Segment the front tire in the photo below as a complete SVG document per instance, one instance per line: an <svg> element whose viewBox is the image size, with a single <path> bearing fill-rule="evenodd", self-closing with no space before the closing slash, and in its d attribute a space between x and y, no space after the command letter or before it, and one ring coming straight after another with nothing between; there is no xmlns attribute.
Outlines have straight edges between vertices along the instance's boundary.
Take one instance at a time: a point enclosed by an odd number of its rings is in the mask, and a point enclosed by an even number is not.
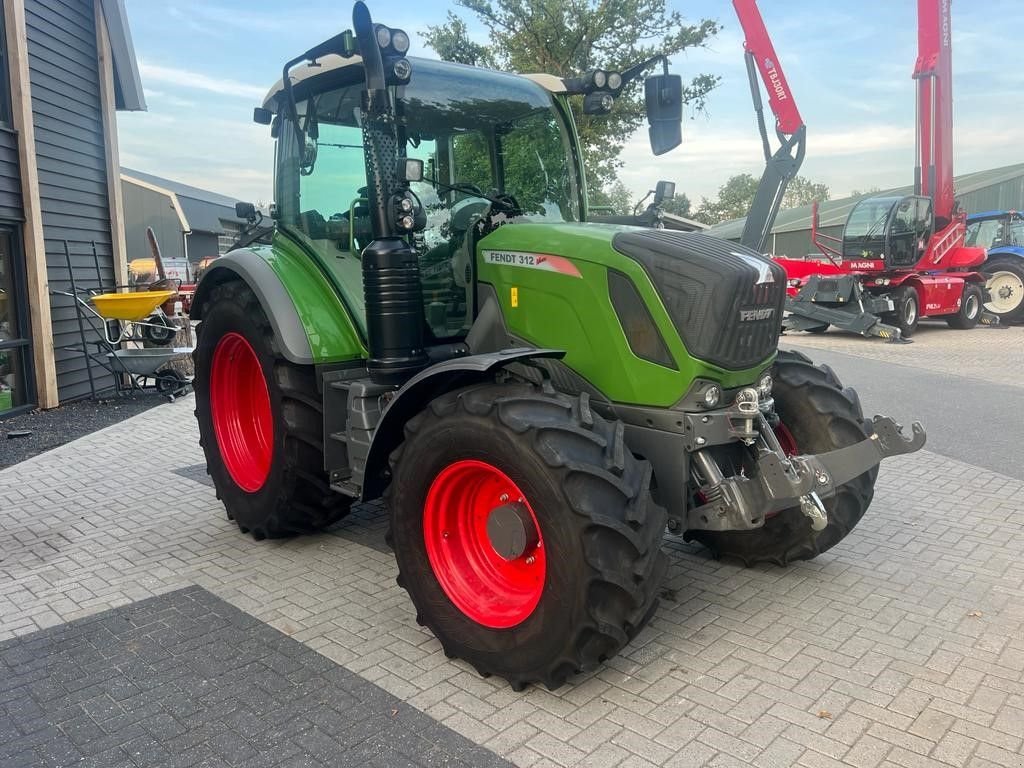
<svg viewBox="0 0 1024 768"><path fill-rule="evenodd" d="M838 449L859 442L868 436L858 398L852 389L844 389L832 370L826 366L816 366L802 353L780 350L773 372L775 409L781 423L776 431L781 447L788 453L816 454ZM820 532L813 532L809 519L796 507L784 510L767 519L763 527L751 531L693 532L692 537L709 547L717 557L735 557L748 565L767 561L782 566L796 560L809 560L832 547L848 535L863 516L871 502L877 471L877 467L840 486L834 496L824 501L828 516L828 526Z"/></svg>
<svg viewBox="0 0 1024 768"><path fill-rule="evenodd" d="M587 397L573 398L524 384L483 384L443 394L405 425L405 440L392 456L393 478L386 495L400 583L410 594L420 623L430 627L449 657L463 658L483 674L504 676L517 691L535 681L556 689L574 672L592 669L618 652L645 625L657 606L657 591L668 562L660 547L667 513L650 499L650 464L634 458L625 446L622 423L606 421L591 411ZM504 551L486 523L503 511L521 535L512 551Z"/></svg>
<svg viewBox="0 0 1024 768"><path fill-rule="evenodd" d="M980 321L983 301L982 289L976 283L965 283L962 296L960 309L957 313L946 318L948 326L953 329L966 330L976 327Z"/></svg>
<svg viewBox="0 0 1024 768"><path fill-rule="evenodd" d="M917 291L911 286L902 286L893 295L895 310L889 317L889 322L899 328L904 339L912 336L918 327L920 317L919 296Z"/></svg>
<svg viewBox="0 0 1024 768"><path fill-rule="evenodd" d="M351 500L330 490L323 464L323 428L322 407L312 366L293 365L281 356L269 322L255 294L241 281L233 281L214 287L203 309L203 320L197 330L198 343L194 353L196 410L207 469L228 515L242 530L257 539L284 537L318 531L347 514Z"/></svg>

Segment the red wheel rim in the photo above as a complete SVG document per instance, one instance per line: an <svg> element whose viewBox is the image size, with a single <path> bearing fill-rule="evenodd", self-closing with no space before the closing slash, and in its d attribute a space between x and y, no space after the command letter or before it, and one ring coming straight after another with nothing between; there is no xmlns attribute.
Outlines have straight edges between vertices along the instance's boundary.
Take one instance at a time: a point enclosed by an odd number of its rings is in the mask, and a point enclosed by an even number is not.
<svg viewBox="0 0 1024 768"><path fill-rule="evenodd" d="M520 624L533 613L542 595L546 570L546 556L536 515L518 486L504 473L488 463L476 460L460 460L449 465L434 479L426 498L423 522L427 556L437 580L448 597L462 613L477 623L490 628L508 628ZM487 521L492 510L510 503L523 504L534 528L530 545L517 557L508 560L495 550L487 531Z"/></svg>
<svg viewBox="0 0 1024 768"><path fill-rule="evenodd" d="M779 421L773 430L781 448L787 457L799 455L799 449L795 438L790 430L783 422Z"/></svg>
<svg viewBox="0 0 1024 768"><path fill-rule="evenodd" d="M210 388L210 401L213 426L222 460L231 477L240 488L251 493L263 487L269 473L273 450L273 418L267 384L255 351L242 335L232 332L220 339L214 352Z"/></svg>

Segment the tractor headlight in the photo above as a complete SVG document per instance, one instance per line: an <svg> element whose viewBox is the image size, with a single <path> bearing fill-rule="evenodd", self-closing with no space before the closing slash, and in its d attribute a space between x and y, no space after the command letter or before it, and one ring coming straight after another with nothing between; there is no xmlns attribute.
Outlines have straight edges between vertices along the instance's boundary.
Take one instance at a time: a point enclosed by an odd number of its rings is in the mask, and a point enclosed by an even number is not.
<svg viewBox="0 0 1024 768"><path fill-rule="evenodd" d="M622 85L622 75L616 72L611 72L613 73L609 73L607 83L609 88L613 90L618 90Z"/></svg>
<svg viewBox="0 0 1024 768"><path fill-rule="evenodd" d="M757 386L757 392L760 398L764 399L770 397L772 392L773 382L771 375L766 373L759 379Z"/></svg>
<svg viewBox="0 0 1024 768"><path fill-rule="evenodd" d="M593 84L598 89L603 89L607 83L607 76L605 72L601 70L596 70L593 74Z"/></svg>
<svg viewBox="0 0 1024 768"><path fill-rule="evenodd" d="M410 49L410 40L408 35L405 31L398 29L391 31L391 44L397 54L404 54Z"/></svg>
<svg viewBox="0 0 1024 768"><path fill-rule="evenodd" d="M383 25L377 25L375 33L377 44L382 49L388 48L392 41L391 29Z"/></svg>
<svg viewBox="0 0 1024 768"><path fill-rule="evenodd" d="M716 385L712 385L704 392L704 405L709 408L714 408L718 406L721 401L722 393L721 389Z"/></svg>

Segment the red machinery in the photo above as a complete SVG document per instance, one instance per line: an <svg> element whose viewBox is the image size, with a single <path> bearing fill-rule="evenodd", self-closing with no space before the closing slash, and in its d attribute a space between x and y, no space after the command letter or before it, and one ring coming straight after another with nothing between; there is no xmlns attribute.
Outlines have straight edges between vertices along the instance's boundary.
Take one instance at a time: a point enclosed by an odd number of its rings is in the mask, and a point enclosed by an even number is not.
<svg viewBox="0 0 1024 768"><path fill-rule="evenodd" d="M763 148L766 166L745 222L741 243L763 253L772 227L789 182L795 177L803 160L806 143L806 129L785 77L755 0L733 0L733 5L745 34L744 49L749 82ZM757 80L757 71L761 75L776 122L775 130L781 146L773 155L769 142Z"/></svg>
<svg viewBox="0 0 1024 768"><path fill-rule="evenodd" d="M918 0L918 55L913 76L917 89L915 194L910 196L877 196L862 198L849 214L841 240L818 232L817 206L813 211L812 239L828 261L816 261L776 258L786 268L791 288L784 328L820 332L831 326L897 341L912 335L920 317L944 317L953 328L973 328L983 316L985 278L973 269L985 262L985 249L965 246L966 216L954 200L952 146L952 80L950 0Z"/></svg>

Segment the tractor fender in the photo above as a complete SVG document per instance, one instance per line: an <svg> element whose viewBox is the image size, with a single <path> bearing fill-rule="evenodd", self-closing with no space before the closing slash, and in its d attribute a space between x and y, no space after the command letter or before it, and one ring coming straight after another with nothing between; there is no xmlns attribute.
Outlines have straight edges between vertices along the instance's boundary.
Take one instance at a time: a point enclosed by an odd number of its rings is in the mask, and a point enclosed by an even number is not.
<svg viewBox="0 0 1024 768"><path fill-rule="evenodd" d="M374 434L368 451L361 497L364 502L380 497L389 482L388 458L403 440L405 423L435 398L453 389L488 380L499 369L511 363L540 358L562 358L565 354L563 350L524 348L512 348L493 352L454 358L433 365L420 372L402 386L384 410Z"/></svg>
<svg viewBox="0 0 1024 768"><path fill-rule="evenodd" d="M301 365L314 364L314 359L307 335L293 301L280 279L263 259L251 251L239 250L218 258L204 274L197 287L192 303L191 319L201 320L206 297L215 286L231 280L239 279L245 282L257 297L272 327L275 337L281 348L281 354L290 362Z"/></svg>
<svg viewBox="0 0 1024 768"><path fill-rule="evenodd" d="M1024 247L1007 245L989 249L987 255L987 260L986 265L983 265L982 269L990 262L997 260L1019 260L1024 261Z"/></svg>

